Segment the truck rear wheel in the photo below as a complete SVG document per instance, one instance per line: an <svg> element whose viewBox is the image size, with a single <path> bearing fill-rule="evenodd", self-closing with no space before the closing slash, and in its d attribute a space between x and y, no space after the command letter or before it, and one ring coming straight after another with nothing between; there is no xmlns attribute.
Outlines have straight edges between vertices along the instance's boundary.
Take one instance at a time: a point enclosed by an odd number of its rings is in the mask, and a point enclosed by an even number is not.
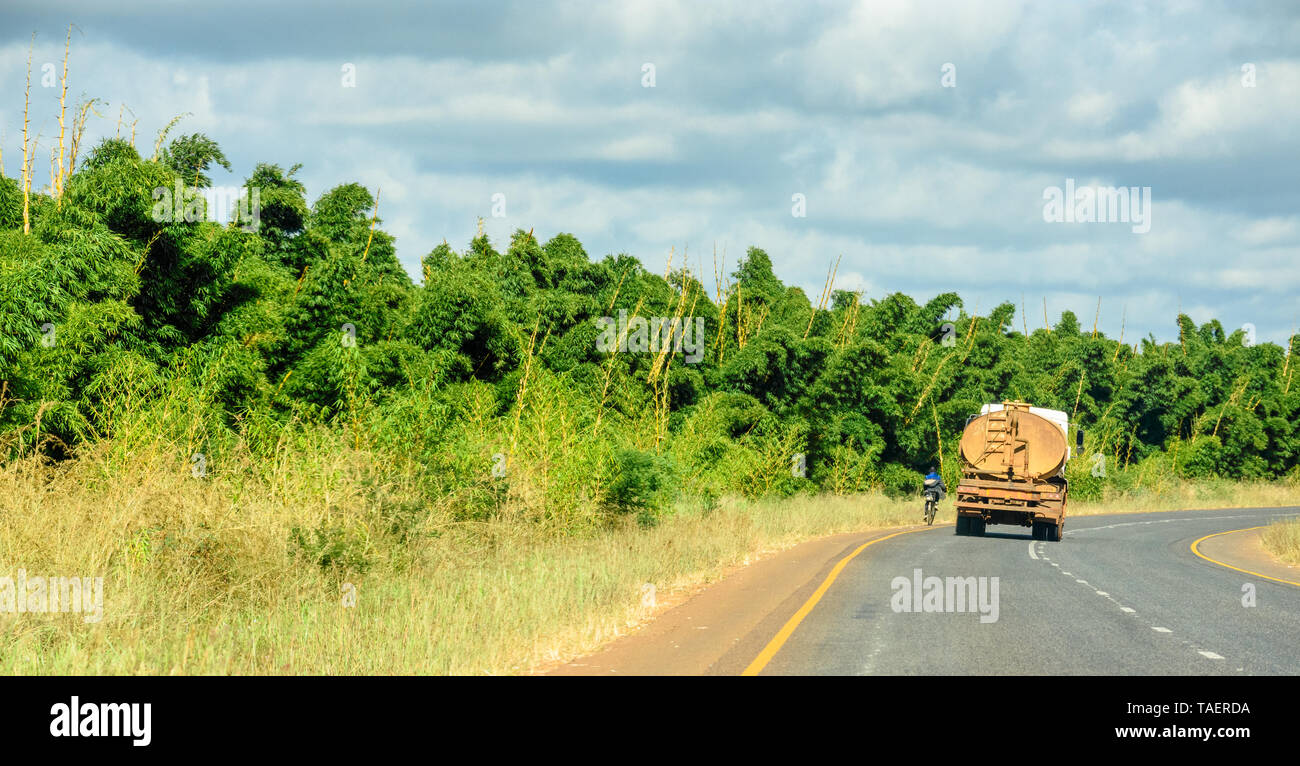
<svg viewBox="0 0 1300 766"><path fill-rule="evenodd" d="M1063 532L1064 522L1057 524L1047 521L1038 521L1036 520L1032 522L1032 537L1036 540L1059 542L1063 539Z"/></svg>
<svg viewBox="0 0 1300 766"><path fill-rule="evenodd" d="M1039 521L1035 520L1032 524L1032 537L1036 540L1059 542L1063 536L1063 522L1059 524L1055 524L1048 521Z"/></svg>
<svg viewBox="0 0 1300 766"><path fill-rule="evenodd" d="M970 521L970 517L966 516L958 515L956 519L955 530L955 534L959 536L964 536L969 534Z"/></svg>

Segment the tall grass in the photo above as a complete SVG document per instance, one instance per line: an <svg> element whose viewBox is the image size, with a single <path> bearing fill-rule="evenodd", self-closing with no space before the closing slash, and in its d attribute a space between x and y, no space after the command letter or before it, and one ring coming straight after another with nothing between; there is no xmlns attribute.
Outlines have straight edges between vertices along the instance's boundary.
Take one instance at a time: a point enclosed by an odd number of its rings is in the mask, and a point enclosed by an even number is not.
<svg viewBox="0 0 1300 766"><path fill-rule="evenodd" d="M593 648L646 615L639 605L640 586L651 581L664 593L703 581L762 552L824 533L907 522L914 515L912 505L878 498L802 499L786 504L739 501L680 507L654 528L623 521L589 533L565 536L507 517L464 521L422 503L418 477L337 437L314 448L286 450L271 471L239 449L225 453L226 466L199 480L188 462L162 450L140 449L126 458L104 446L56 467L28 457L0 468L0 495L7 499L0 520L0 573L54 576L104 576L104 618L89 625L77 614L0 615L0 670L7 673L493 673L523 672L541 663ZM355 606L343 605L348 590L356 595Z"/></svg>
<svg viewBox="0 0 1300 766"><path fill-rule="evenodd" d="M1267 551L1284 563L1294 565L1300 565L1300 520L1292 519L1276 522L1265 529L1262 534L1262 543Z"/></svg>
<svg viewBox="0 0 1300 766"><path fill-rule="evenodd" d="M1196 480L1168 479L1155 485L1122 491L1109 491L1099 500L1070 500L1067 511L1068 516L1083 516L1113 513L1136 513L1175 510L1192 510L1224 508L1276 507L1300 504L1300 488L1294 481L1270 482L1244 482L1216 479L1200 479Z"/></svg>
<svg viewBox="0 0 1300 766"><path fill-rule="evenodd" d="M650 615L639 599L643 582L667 594L712 580L731 567L804 540L838 532L914 523L920 511L916 500L865 494L747 500L730 496L682 500L648 526L631 515L610 515L602 525L566 526L573 519L540 511L548 494L564 495L548 483L591 458L580 442L534 450L514 467L506 494L490 503L429 493L440 484L419 461L405 461L335 428L290 423L225 442L210 436L209 475L196 478L184 444L129 428L57 465L29 456L0 466L0 575L104 576L103 621L87 624L79 614L0 614L0 672L70 674L447 674L520 673L594 649ZM1076 513L1285 502L1284 491L1224 484L1192 487L1120 501L1073 506ZM543 439L525 414L520 433ZM485 418L482 440L500 426ZM496 509L489 513L467 513L464 505Z"/></svg>

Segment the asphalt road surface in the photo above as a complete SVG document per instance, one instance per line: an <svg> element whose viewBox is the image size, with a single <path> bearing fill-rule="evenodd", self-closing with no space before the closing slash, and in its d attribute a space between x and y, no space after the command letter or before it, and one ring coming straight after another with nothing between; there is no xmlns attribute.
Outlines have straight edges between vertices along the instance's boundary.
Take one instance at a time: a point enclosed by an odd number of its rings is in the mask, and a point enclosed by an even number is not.
<svg viewBox="0 0 1300 766"><path fill-rule="evenodd" d="M852 558L775 649L771 642L755 660L750 641L734 650L748 653L749 671L765 675L956 674L1300 675L1300 587L1253 576L1200 559L1189 546L1201 537L1300 515L1295 508L1153 513L1069 518L1062 543L1033 541L1025 528L990 525L984 537L955 536L950 525L885 538ZM736 666L739 656L722 664Z"/></svg>

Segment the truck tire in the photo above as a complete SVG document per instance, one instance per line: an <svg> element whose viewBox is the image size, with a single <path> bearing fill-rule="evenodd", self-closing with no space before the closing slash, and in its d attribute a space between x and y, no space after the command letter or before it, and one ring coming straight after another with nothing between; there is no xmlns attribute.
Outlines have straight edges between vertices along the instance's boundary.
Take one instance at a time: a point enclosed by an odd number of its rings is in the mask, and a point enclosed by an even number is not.
<svg viewBox="0 0 1300 766"><path fill-rule="evenodd" d="M1043 523L1039 521L1035 520L1031 522L1031 536L1033 540L1039 541L1046 540L1046 536Z"/></svg>
<svg viewBox="0 0 1300 766"><path fill-rule="evenodd" d="M969 527L970 517L958 515L956 519L955 528L955 534L958 536L966 536L969 532Z"/></svg>
<svg viewBox="0 0 1300 766"><path fill-rule="evenodd" d="M984 536L986 527L986 523L983 517L971 518L972 526L972 534L976 536Z"/></svg>
<svg viewBox="0 0 1300 766"><path fill-rule="evenodd" d="M1064 521L1059 523L1048 528L1049 538L1052 541L1057 542L1061 542L1063 539Z"/></svg>

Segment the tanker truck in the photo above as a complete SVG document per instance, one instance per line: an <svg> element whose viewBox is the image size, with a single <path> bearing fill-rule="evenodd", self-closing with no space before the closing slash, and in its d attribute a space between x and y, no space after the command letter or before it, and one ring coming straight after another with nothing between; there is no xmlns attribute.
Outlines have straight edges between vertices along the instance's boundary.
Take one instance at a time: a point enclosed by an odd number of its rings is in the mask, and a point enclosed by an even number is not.
<svg viewBox="0 0 1300 766"><path fill-rule="evenodd" d="M1064 529L1068 483L1064 476L1066 464L1070 458L1068 416L1061 411L1035 407L1025 402L1007 401L1000 404L987 404L969 418L960 440L959 451L962 474L956 492L956 535L983 536L987 523L1030 527L1034 540L1061 541ZM1081 447L1083 432L1076 431Z"/></svg>

